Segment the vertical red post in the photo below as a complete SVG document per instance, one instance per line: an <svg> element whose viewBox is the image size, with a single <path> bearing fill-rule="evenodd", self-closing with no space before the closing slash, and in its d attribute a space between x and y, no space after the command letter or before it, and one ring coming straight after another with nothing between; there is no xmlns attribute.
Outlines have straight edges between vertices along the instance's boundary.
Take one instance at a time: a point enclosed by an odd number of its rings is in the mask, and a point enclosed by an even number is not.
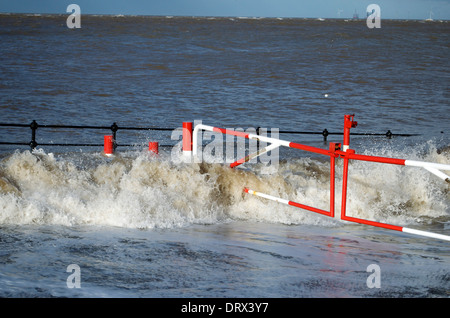
<svg viewBox="0 0 450 318"><path fill-rule="evenodd" d="M158 154L159 152L159 143L157 142L149 142L149 152L151 152L155 154Z"/></svg>
<svg viewBox="0 0 450 318"><path fill-rule="evenodd" d="M192 145L193 123L191 122L183 122L183 139L182 144L183 148L182 150L184 155L189 156L191 156L192 152Z"/></svg>
<svg viewBox="0 0 450 318"><path fill-rule="evenodd" d="M104 138L104 152L106 156L112 156L114 151L114 137L111 135L105 135Z"/></svg>
<svg viewBox="0 0 450 318"><path fill-rule="evenodd" d="M348 150L346 149L349 149L350 135L350 129L355 127L357 126L357 122L353 121L354 117L354 115L345 115L344 120L344 131L343 150L344 152Z"/></svg>
<svg viewBox="0 0 450 318"><path fill-rule="evenodd" d="M342 220L346 220L346 209L347 193L348 173L349 159L347 155L342 159L344 160L343 164L343 168L342 189L342 193L341 214L341 218ZM348 152L346 153L354 153L354 150L350 149L346 151Z"/></svg>
<svg viewBox="0 0 450 318"><path fill-rule="evenodd" d="M334 217L335 211L335 163L336 153L335 155L336 150L340 150L341 143L330 143L329 147L330 157L330 217Z"/></svg>

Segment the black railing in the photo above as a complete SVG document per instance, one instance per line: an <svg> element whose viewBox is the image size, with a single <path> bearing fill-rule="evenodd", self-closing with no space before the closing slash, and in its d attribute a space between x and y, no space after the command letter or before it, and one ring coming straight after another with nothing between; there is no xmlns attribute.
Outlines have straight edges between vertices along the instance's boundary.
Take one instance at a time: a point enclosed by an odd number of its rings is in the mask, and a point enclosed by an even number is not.
<svg viewBox="0 0 450 318"><path fill-rule="evenodd" d="M389 130L385 133L350 133L350 135L369 136L384 136L390 139L391 138L395 136L400 137L406 137L417 136L420 134L394 134ZM324 139L324 141L327 141L327 137L330 135L343 135L343 133L341 132L330 132L329 133L327 129L325 129L321 132L317 132L295 131L279 131L279 133L301 134L311 134L322 135Z"/></svg>
<svg viewBox="0 0 450 318"><path fill-rule="evenodd" d="M0 141L0 145L28 145L32 150L39 146L74 146L85 147L94 146L96 147L103 146L103 144L87 143L37 143L36 138L36 133L39 128L59 128L82 129L106 130L112 132L114 143L114 150L119 146L125 147L136 146L135 144L117 144L117 131L122 130L149 131L153 130L158 131L172 131L182 128L140 127L124 127L118 126L115 122L110 126L71 125L53 125L39 124L34 120L29 124L0 123L0 127L26 127L31 129L31 141L27 142L6 142ZM326 142L329 135L344 135L340 132L329 132L326 128L322 132L300 131L288 131L280 130L279 133L288 134L309 134L322 135L324 142ZM368 136L384 136L390 139L395 136L409 137L412 136L418 136L418 134L394 134L389 130L385 133L351 133L351 135ZM256 131L260 135L260 127L259 126ZM159 147L168 147L172 145L162 145Z"/></svg>
<svg viewBox="0 0 450 318"><path fill-rule="evenodd" d="M86 147L93 146L97 147L99 146L103 146L103 144L89 143L37 143L36 138L36 131L40 128L59 128L82 129L109 130L112 132L114 143L114 150L119 146L117 143L117 130L144 130L148 131L152 130L167 131L172 131L176 129L174 128L143 127L119 127L115 122L110 126L101 126L79 125L53 125L39 124L34 120L29 124L22 124L4 123L0 123L0 127L27 127L31 129L31 142L4 142L0 141L0 145L26 145L30 146L31 150L35 149L38 146L80 146ZM123 147L135 146L135 144L121 144L119 145ZM165 147L165 145L161 145L160 147Z"/></svg>

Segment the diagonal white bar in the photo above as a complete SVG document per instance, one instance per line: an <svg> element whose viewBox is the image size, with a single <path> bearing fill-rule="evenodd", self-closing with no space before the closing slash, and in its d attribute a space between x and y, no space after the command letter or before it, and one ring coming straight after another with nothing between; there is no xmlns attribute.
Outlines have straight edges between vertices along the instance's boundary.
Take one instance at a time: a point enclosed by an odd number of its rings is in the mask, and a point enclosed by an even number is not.
<svg viewBox="0 0 450 318"><path fill-rule="evenodd" d="M425 169L434 174L445 181L450 183L450 177L444 173L437 169L428 167L425 167Z"/></svg>
<svg viewBox="0 0 450 318"><path fill-rule="evenodd" d="M235 167L239 165L249 161L263 154L275 149L279 147L281 145L277 144L274 143L270 145L263 148L252 154L251 154L244 158L238 160L232 163L231 163L230 167L234 168Z"/></svg>
<svg viewBox="0 0 450 318"><path fill-rule="evenodd" d="M450 236L445 236L447 235L440 234L424 231L407 228L403 227L402 230L402 232L424 236L442 240L450 241Z"/></svg>
<svg viewBox="0 0 450 318"><path fill-rule="evenodd" d="M418 161L410 160L405 160L405 166L413 166L427 168L432 168L440 170L445 170L450 171L450 165L448 164L443 164L427 162Z"/></svg>
<svg viewBox="0 0 450 318"><path fill-rule="evenodd" d="M258 140L262 142L266 142L272 144L276 144L277 146L275 147L281 146L290 147L291 142L289 141L277 139L265 136L262 136L254 134L248 134L245 136L249 139ZM220 132L220 131L224 129L221 129L211 126L201 124L197 125L196 125L193 131L193 156L196 156L198 151L197 146L198 148L198 139L197 137L199 130L214 131ZM224 133L223 130L222 133Z"/></svg>
<svg viewBox="0 0 450 318"><path fill-rule="evenodd" d="M281 203L289 205L289 200L282 199L278 197L273 196L259 192L252 190L246 188L245 191L250 194L254 195L271 200Z"/></svg>

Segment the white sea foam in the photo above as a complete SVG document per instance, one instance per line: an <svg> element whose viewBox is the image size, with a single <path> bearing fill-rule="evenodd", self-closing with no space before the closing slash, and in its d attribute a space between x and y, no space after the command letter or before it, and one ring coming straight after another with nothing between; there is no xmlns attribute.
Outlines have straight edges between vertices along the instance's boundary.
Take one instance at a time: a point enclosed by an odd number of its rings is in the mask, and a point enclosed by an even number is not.
<svg viewBox="0 0 450 318"><path fill-rule="evenodd" d="M211 224L236 220L244 220L288 224L312 224L324 226L335 225L341 222L318 214L248 195L243 192L244 187L325 210L329 210L329 163L306 158L283 161L271 174L261 173L263 166L256 164L248 165L243 169L232 169L221 163L175 164L168 159L170 155L162 153L159 157L152 157L145 153L130 156L118 155L114 158L104 158L97 154L83 154L84 160L77 159L78 154L59 158L51 153L23 151L15 153L3 159L0 166L0 224L54 224L71 225L90 224L137 228L166 228L181 227L191 224ZM424 169L365 162L351 162L350 167L347 215L400 225L449 217L449 198L447 185ZM342 163L338 161L336 181L336 215L340 210ZM423 158L436 162L449 163L448 153L438 154L434 149ZM382 155L395 157L400 154L385 150ZM420 154L410 154L416 157Z"/></svg>

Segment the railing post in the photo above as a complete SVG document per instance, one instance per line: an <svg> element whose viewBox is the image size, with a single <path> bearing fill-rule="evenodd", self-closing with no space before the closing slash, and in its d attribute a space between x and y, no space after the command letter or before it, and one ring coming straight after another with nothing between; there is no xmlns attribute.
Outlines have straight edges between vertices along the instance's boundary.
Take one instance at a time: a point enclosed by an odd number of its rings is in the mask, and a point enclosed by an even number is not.
<svg viewBox="0 0 450 318"><path fill-rule="evenodd" d="M324 129L322 133L324 139L324 143L328 142L327 141L327 137L329 134L328 130L326 129Z"/></svg>
<svg viewBox="0 0 450 318"><path fill-rule="evenodd" d="M352 119L354 119L354 115L345 115L344 118L344 134L343 149L344 153L348 148L349 150L350 134L350 129L355 127L357 126L357 122Z"/></svg>
<svg viewBox="0 0 450 318"><path fill-rule="evenodd" d="M114 153L117 147L116 138L116 133L119 128L115 122L111 125L111 130L113 134L113 147Z"/></svg>
<svg viewBox="0 0 450 318"><path fill-rule="evenodd" d="M149 142L149 152L150 152L157 155L159 154L159 143L157 142Z"/></svg>
<svg viewBox="0 0 450 318"><path fill-rule="evenodd" d="M389 129L386 133L386 137L389 139L393 138L392 137L392 133Z"/></svg>
<svg viewBox="0 0 450 318"><path fill-rule="evenodd" d="M341 218L342 220L346 220L346 207L347 199L348 179L348 175L349 159L348 154L353 154L356 152L352 149L347 149L346 153L347 154L343 156L343 166L342 187L342 191L341 212Z"/></svg>
<svg viewBox="0 0 450 318"><path fill-rule="evenodd" d="M193 152L193 123L191 122L183 122L182 125L182 150L183 154L186 158L190 158L192 156Z"/></svg>
<svg viewBox="0 0 450 318"><path fill-rule="evenodd" d="M36 148L38 144L37 145L36 138L36 131L38 127L38 125L36 121L34 119L30 125L30 127L32 131L30 146L32 151Z"/></svg>
<svg viewBox="0 0 450 318"><path fill-rule="evenodd" d="M256 135L260 135L261 129L261 127L257 127L256 131ZM257 151L259 151L260 147L260 142L258 138L257 140Z"/></svg>
<svg viewBox="0 0 450 318"><path fill-rule="evenodd" d="M105 135L104 138L104 154L108 157L113 156L114 152L114 137L111 135Z"/></svg>
<svg viewBox="0 0 450 318"><path fill-rule="evenodd" d="M335 152L341 149L341 144L339 143L332 143L332 141L329 145L330 159L330 217L334 218L335 212L335 158L339 156Z"/></svg>

